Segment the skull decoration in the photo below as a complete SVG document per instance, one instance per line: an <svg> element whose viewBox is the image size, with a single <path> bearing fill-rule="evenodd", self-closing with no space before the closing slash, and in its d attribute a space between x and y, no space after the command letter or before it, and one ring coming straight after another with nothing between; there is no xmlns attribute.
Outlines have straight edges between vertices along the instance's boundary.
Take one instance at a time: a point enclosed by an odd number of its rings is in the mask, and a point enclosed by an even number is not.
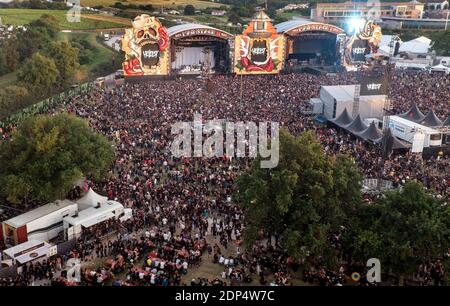
<svg viewBox="0 0 450 306"><path fill-rule="evenodd" d="M370 48L372 53L376 53L378 51L379 45L381 41L382 36L381 27L378 25L374 24L372 20L368 20L364 27L364 30L360 33L358 35L359 38L364 40L368 40Z"/></svg>
<svg viewBox="0 0 450 306"><path fill-rule="evenodd" d="M122 49L126 55L126 60L123 65L125 75L163 74L164 74L163 68L161 62L164 56L168 56L166 51L169 46L169 36L166 28L162 26L158 19L145 14L136 17L132 23L133 27L134 28L128 29L127 28L122 40Z"/></svg>

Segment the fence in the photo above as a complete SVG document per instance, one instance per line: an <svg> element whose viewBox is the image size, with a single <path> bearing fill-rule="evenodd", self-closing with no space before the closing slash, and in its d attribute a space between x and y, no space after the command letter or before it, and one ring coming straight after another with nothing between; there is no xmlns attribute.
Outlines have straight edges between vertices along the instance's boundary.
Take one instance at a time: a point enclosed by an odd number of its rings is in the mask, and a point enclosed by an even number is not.
<svg viewBox="0 0 450 306"><path fill-rule="evenodd" d="M7 118L3 120L0 120L0 128L4 128L11 124L16 124L26 118L42 113L46 112L53 107L64 105L67 101L67 99L72 97L83 93L88 91L94 87L94 82L89 82L80 85L76 88L71 89L53 96L30 106Z"/></svg>

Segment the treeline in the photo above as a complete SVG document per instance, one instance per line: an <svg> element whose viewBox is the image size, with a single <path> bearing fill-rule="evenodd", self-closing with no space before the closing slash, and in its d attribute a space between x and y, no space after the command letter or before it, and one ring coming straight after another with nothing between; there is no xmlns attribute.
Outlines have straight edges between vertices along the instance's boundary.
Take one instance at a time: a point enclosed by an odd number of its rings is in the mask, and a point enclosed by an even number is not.
<svg viewBox="0 0 450 306"><path fill-rule="evenodd" d="M25 30L18 29L10 38L1 41L0 50L0 75L17 72L17 83L0 89L0 118L7 117L12 113L54 93L65 90L75 82L84 79L87 75L80 69L80 65L88 64L93 61L95 49L89 42L80 40L62 41L57 41L57 35L60 30L58 22L54 16L44 14L37 20L27 25Z"/></svg>
<svg viewBox="0 0 450 306"><path fill-rule="evenodd" d="M27 1L14 1L7 3L1 3L0 1L0 8L14 8L35 9L44 9L63 10L67 9L67 7L64 1L57 1L55 0L51 2L40 0L29 0Z"/></svg>

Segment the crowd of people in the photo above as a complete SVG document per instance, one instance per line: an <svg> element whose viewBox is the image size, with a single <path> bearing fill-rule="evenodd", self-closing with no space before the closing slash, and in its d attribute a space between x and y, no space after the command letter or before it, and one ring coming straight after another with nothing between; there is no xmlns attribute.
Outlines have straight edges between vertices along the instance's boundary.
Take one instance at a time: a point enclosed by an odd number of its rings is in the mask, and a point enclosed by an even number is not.
<svg viewBox="0 0 450 306"><path fill-rule="evenodd" d="M450 158L443 155L425 160L413 153L394 154L387 160L383 159L379 148L356 139L334 128L316 124L312 118L301 114L299 110L306 107L309 99L319 95L320 86L357 83L357 79L353 73L342 73L334 75L293 74L272 76L256 76L245 79L241 88L241 78L227 76L213 76L207 87L204 79L155 81L138 84L127 84L113 88L98 88L68 101L64 110L88 120L92 127L115 143L117 159L110 170L109 180L95 184L95 190L134 209L133 220L120 224L109 224L86 233L76 246L77 256L86 261L94 257L103 258L120 256L125 261L123 285L180 285L189 268L200 265L204 254L212 255L212 262L223 270L217 277L192 279L191 285L243 284L288 285L292 283L292 270L297 265L276 244L266 243L267 239L244 251L241 241L245 223L239 204L232 197L236 179L251 163L250 159L232 159L225 157L203 158L174 158L169 150L172 140L171 125L176 122L192 122L195 113L200 113L204 120L223 119L227 121L278 122L295 135L307 130L314 130L328 154L346 153L354 157L365 178L382 178L393 182L396 187L410 180L420 180L430 192L440 197L448 197L450 193ZM414 101L423 111L433 109L443 120L450 112L450 78L422 73L402 73L394 74L390 90L393 110L397 113L407 112ZM343 284L343 273L318 270L304 274L304 281L330 285ZM13 126L0 130L1 138L8 139ZM99 238L112 231L116 234L103 240Z"/></svg>

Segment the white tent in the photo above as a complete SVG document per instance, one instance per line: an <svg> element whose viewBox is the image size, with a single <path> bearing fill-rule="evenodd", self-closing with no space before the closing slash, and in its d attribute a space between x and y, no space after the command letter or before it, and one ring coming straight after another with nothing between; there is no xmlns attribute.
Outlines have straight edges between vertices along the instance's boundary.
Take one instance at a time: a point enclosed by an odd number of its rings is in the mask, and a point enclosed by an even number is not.
<svg viewBox="0 0 450 306"><path fill-rule="evenodd" d="M81 198L77 201L76 202L78 205L79 211L81 211L88 208L97 206L98 203L102 203L101 204L105 203L108 199L107 197L103 196L100 195L96 193L90 188L88 192Z"/></svg>
<svg viewBox="0 0 450 306"><path fill-rule="evenodd" d="M450 68L445 66L441 64L431 67L431 72L446 72L444 73L449 74L450 72Z"/></svg>
<svg viewBox="0 0 450 306"><path fill-rule="evenodd" d="M404 52L418 54L426 54L429 52L432 43L431 40L423 36L422 36L415 39L402 43L399 49L399 52Z"/></svg>

